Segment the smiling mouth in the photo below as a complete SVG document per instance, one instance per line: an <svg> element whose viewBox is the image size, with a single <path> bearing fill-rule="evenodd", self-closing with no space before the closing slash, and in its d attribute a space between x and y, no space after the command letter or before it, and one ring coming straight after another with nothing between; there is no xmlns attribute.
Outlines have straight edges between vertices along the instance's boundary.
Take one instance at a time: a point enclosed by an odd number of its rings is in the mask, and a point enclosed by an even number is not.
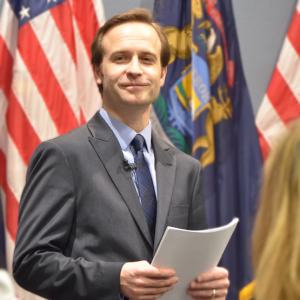
<svg viewBox="0 0 300 300"><path fill-rule="evenodd" d="M129 92L138 92L143 90L149 85L141 84L128 84L126 85L121 85L121 88L128 91Z"/></svg>
<svg viewBox="0 0 300 300"><path fill-rule="evenodd" d="M143 87L148 85L145 84L128 84L124 85L121 85L121 86L126 88L129 87Z"/></svg>

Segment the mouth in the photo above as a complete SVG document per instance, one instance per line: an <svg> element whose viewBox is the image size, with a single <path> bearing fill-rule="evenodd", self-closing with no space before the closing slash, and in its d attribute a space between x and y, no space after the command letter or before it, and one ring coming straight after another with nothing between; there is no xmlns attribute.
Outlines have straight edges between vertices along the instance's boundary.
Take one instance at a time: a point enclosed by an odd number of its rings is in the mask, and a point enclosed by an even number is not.
<svg viewBox="0 0 300 300"><path fill-rule="evenodd" d="M138 83L129 83L125 84L120 84L121 87L126 88L136 88L148 86L148 84Z"/></svg>
<svg viewBox="0 0 300 300"><path fill-rule="evenodd" d="M145 87L149 86L145 84L137 84L133 83L135 84L127 84L121 85L121 88L128 91L129 92L137 92L142 91Z"/></svg>

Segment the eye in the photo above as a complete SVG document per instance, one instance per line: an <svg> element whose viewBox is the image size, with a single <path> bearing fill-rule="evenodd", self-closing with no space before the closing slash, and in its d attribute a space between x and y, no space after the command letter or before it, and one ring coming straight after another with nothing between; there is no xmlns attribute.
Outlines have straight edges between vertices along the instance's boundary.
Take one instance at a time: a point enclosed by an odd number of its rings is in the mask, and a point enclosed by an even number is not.
<svg viewBox="0 0 300 300"><path fill-rule="evenodd" d="M119 55L116 55L113 59L114 62L118 63L122 63L126 61L127 59L127 57L126 56L122 54L117 54Z"/></svg>
<svg viewBox="0 0 300 300"><path fill-rule="evenodd" d="M142 61L145 63L150 64L148 63L153 63L153 58L151 57L145 57L141 59L143 60Z"/></svg>

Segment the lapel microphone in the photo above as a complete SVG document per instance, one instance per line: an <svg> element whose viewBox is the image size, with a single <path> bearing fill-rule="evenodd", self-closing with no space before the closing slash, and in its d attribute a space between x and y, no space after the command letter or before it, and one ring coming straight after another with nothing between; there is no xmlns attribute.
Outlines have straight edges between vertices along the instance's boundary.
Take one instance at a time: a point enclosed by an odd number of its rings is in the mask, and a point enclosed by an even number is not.
<svg viewBox="0 0 300 300"><path fill-rule="evenodd" d="M136 163L128 163L128 161L129 160L125 159L123 161L123 167L125 171L132 170L134 170L136 167Z"/></svg>

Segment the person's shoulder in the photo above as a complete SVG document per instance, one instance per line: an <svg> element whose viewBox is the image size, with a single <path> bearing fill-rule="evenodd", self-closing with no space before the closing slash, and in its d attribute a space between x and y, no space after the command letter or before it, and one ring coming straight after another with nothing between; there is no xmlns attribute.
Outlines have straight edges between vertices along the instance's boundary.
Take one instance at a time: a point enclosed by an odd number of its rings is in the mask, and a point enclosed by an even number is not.
<svg viewBox="0 0 300 300"><path fill-rule="evenodd" d="M28 174L38 165L42 164L47 166L48 165L53 165L62 164L67 161L71 160L76 161L81 157L82 153L86 153L87 148L89 143L88 138L91 135L86 125L81 125L83 126L78 127L67 133L49 140L44 141L37 146L35 150L30 159L28 167Z"/></svg>
<svg viewBox="0 0 300 300"><path fill-rule="evenodd" d="M81 126L76 128L67 133L61 135L48 140L44 141L37 146L34 153L35 155L47 152L57 151L67 153L81 151L82 149L88 141L88 137L91 135L86 125Z"/></svg>
<svg viewBox="0 0 300 300"><path fill-rule="evenodd" d="M40 145L45 147L50 146L54 144L63 149L74 148L79 147L86 141L88 142L88 136L90 136L90 133L87 127L87 125L83 125L81 126L76 128L67 133L61 135L43 142Z"/></svg>

